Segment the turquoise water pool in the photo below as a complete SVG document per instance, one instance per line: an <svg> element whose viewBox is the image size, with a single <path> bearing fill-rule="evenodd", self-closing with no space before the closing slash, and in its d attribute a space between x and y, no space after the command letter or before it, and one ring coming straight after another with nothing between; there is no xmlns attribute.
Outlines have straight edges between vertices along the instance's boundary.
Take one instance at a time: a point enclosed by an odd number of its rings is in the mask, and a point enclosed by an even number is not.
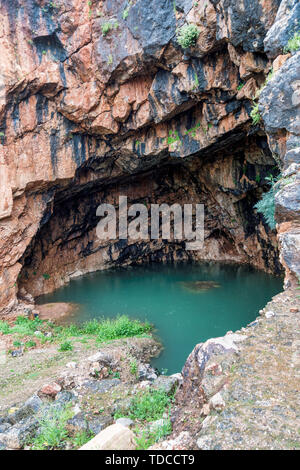
<svg viewBox="0 0 300 470"><path fill-rule="evenodd" d="M273 276L246 266L240 266L228 264L205 263L201 264L179 264L171 265L155 264L148 266L109 270L86 275L71 281L70 284L52 293L39 298L38 303L55 302L75 302L81 306L71 318L72 321L80 323L94 318L107 317L111 318L121 314L126 314L130 317L148 321L154 324L156 334L163 343L164 349L161 355L153 361L153 365L161 370L166 368L169 374L180 371L188 355L196 344L209 338L224 335L227 331L239 329L255 319L259 310L276 294L282 290L282 278Z"/></svg>

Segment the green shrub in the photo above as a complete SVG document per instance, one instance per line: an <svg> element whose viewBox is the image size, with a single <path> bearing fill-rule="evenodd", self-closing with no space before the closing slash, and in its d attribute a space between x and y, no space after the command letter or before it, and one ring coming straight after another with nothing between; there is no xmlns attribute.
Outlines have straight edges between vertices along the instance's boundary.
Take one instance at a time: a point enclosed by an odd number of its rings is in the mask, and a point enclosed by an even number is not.
<svg viewBox="0 0 300 470"><path fill-rule="evenodd" d="M71 351L73 350L73 347L71 342L70 341L66 341L62 343L61 344L59 350L60 352Z"/></svg>
<svg viewBox="0 0 300 470"><path fill-rule="evenodd" d="M9 334L11 331L10 327L8 323L0 320L0 332L4 334Z"/></svg>
<svg viewBox="0 0 300 470"><path fill-rule="evenodd" d="M72 440L73 446L77 448L79 448L81 447L89 441L93 436L92 432L82 431L76 434Z"/></svg>
<svg viewBox="0 0 300 470"><path fill-rule="evenodd" d="M128 7L123 10L123 12L122 16L123 20L126 20L129 14L130 6L130 4Z"/></svg>
<svg viewBox="0 0 300 470"><path fill-rule="evenodd" d="M300 49L300 32L296 32L292 38L290 38L287 44L284 48L284 53L293 52L295 52Z"/></svg>
<svg viewBox="0 0 300 470"><path fill-rule="evenodd" d="M49 411L44 410L43 416L39 419L39 423L40 427L39 434L33 439L32 444L34 450L42 450L58 448L62 448L68 436L68 432L66 428L67 421L71 418L73 413L71 409L69 404L61 409L50 408Z"/></svg>
<svg viewBox="0 0 300 470"><path fill-rule="evenodd" d="M172 432L172 428L171 424L170 419L166 419L164 423L160 426L158 426L155 430L151 431L147 429L143 430L135 429L137 436L135 439L137 444L137 450L144 450L149 448L149 447L168 435Z"/></svg>
<svg viewBox="0 0 300 470"><path fill-rule="evenodd" d="M179 44L183 49L191 47L195 45L198 38L200 32L199 31L196 25L192 24L188 24L181 27L181 28L177 30L177 41Z"/></svg>
<svg viewBox="0 0 300 470"><path fill-rule="evenodd" d="M171 397L163 390L151 389L150 390L137 395L132 399L130 408L129 413L129 417L134 420L141 420L150 422L162 418L163 414L171 401Z"/></svg>
<svg viewBox="0 0 300 470"><path fill-rule="evenodd" d="M253 125L257 125L260 122L261 118L259 111L259 104L254 102L252 106L251 113L250 111L250 116L252 119L252 123Z"/></svg>
<svg viewBox="0 0 300 470"><path fill-rule="evenodd" d="M137 374L138 369L137 367L137 363L136 359L133 359L130 363L130 371L132 375L136 376Z"/></svg>
<svg viewBox="0 0 300 470"><path fill-rule="evenodd" d="M254 206L257 210L257 212L261 213L269 226L272 230L276 228L275 211L275 197L276 193L280 188L277 183L280 177L274 179L271 175L267 180L269 180L270 188L268 192L264 193L260 201Z"/></svg>
<svg viewBox="0 0 300 470"><path fill-rule="evenodd" d="M103 24L101 28L102 32L103 37L104 36L106 36L112 28L112 24L110 22L107 22L103 23Z"/></svg>
<svg viewBox="0 0 300 470"><path fill-rule="evenodd" d="M16 320L14 326L11 327L10 330L11 333L16 333L21 336L26 336L31 335L36 331L43 325L43 321L38 318L37 318L33 320L28 319L27 317L19 316Z"/></svg>

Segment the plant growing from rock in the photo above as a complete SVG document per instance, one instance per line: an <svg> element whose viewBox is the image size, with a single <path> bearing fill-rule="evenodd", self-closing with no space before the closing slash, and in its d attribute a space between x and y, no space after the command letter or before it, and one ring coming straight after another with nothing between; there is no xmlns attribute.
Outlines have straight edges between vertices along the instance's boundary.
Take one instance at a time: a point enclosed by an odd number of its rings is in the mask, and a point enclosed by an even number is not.
<svg viewBox="0 0 300 470"><path fill-rule="evenodd" d="M33 450L45 450L47 449L62 448L68 436L68 432L66 427L68 419L72 417L73 413L71 409L70 410L70 405L66 405L64 408L60 409L51 408L47 411L46 409L40 419L39 417L39 423L40 427L38 435L33 439L32 446Z"/></svg>
<svg viewBox="0 0 300 470"><path fill-rule="evenodd" d="M186 24L177 30L177 41L182 48L184 49L195 46L197 40L200 33L196 25L192 24Z"/></svg>
<svg viewBox="0 0 300 470"><path fill-rule="evenodd" d="M109 32L112 28L112 24L110 22L106 22L104 23L103 24L101 28L102 32L102 35L105 37Z"/></svg>
<svg viewBox="0 0 300 470"><path fill-rule="evenodd" d="M269 226L272 230L276 228L275 211L275 196L280 188L279 184L278 184L280 177L274 178L271 174L271 176L264 178L269 182L270 188L268 192L264 193L260 201L254 206L257 210L257 212L261 213Z"/></svg>
<svg viewBox="0 0 300 470"><path fill-rule="evenodd" d="M287 44L284 48L284 53L293 52L295 52L300 49L300 30L299 32L295 32L294 36L291 38L289 40Z"/></svg>

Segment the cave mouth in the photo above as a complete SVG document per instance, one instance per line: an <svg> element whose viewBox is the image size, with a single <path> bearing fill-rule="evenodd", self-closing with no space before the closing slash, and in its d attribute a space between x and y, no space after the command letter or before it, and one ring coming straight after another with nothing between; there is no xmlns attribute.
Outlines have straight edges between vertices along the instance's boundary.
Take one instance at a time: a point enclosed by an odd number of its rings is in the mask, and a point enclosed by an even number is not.
<svg viewBox="0 0 300 470"><path fill-rule="evenodd" d="M97 318L115 318L120 314L143 321L147 321L154 325L156 333L164 348L159 357L153 360L152 365L162 371L167 370L168 374L177 372L181 370L188 355L195 345L212 337L222 336L229 330L235 331L255 320L260 309L276 294L282 290L282 278L243 265L205 262L186 262L173 265L157 263L145 266L118 268L90 274L71 281L68 285L57 290L51 294L43 295L37 299L37 303L72 302L80 306L69 316L62 321L79 324Z"/></svg>
<svg viewBox="0 0 300 470"><path fill-rule="evenodd" d="M152 166L142 165L144 171L125 171L120 155L100 160L89 161L79 169L74 180L63 187L51 188L44 198L48 203L38 231L20 260L22 268L18 281L19 297L22 301L22 292L30 293L33 297L52 292L72 279L87 273L114 267L145 264L154 262L197 261L214 261L247 264L272 274L280 274L282 269L279 260L276 233L269 228L261 215L256 212L254 207L267 187L267 178L278 171L267 144L265 136L252 135L214 152L196 155L182 159L168 157ZM121 194L127 196L129 205L136 203L145 205L149 209L152 203L161 204L203 204L205 213L204 228L204 245L199 251L186 251L185 240L131 240L98 240L96 229L99 219L96 214L97 208L102 202L114 205L118 211L117 202Z"/></svg>

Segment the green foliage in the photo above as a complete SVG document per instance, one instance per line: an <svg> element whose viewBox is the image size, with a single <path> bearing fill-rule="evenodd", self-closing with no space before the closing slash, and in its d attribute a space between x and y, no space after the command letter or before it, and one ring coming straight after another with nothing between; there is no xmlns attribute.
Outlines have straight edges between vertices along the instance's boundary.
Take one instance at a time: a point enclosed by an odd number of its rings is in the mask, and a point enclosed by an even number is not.
<svg viewBox="0 0 300 470"><path fill-rule="evenodd" d="M278 184L278 178L274 178L271 176L265 179L269 181L270 187L268 192L264 193L260 201L254 206L257 210L257 212L261 213L269 226L272 230L276 228L275 213L275 197L276 193L280 188Z"/></svg>
<svg viewBox="0 0 300 470"><path fill-rule="evenodd" d="M73 347L71 342L70 341L66 341L62 343L61 344L59 350L60 352L71 351L73 350Z"/></svg>
<svg viewBox="0 0 300 470"><path fill-rule="evenodd" d="M193 128L189 129L188 128L185 132L185 135L188 135L191 134L193 138L194 136L195 138L197 129L201 127L201 123L197 123Z"/></svg>
<svg viewBox="0 0 300 470"><path fill-rule="evenodd" d="M3 334L9 334L10 332L10 327L8 323L0 320L0 332Z"/></svg>
<svg viewBox="0 0 300 470"><path fill-rule="evenodd" d="M131 1L130 1L128 6L123 10L123 14L122 15L123 20L126 20L129 14L129 12L131 5Z"/></svg>
<svg viewBox="0 0 300 470"><path fill-rule="evenodd" d="M43 278L46 280L50 279L50 275L47 273L43 273Z"/></svg>
<svg viewBox="0 0 300 470"><path fill-rule="evenodd" d="M195 45L197 40L200 33L196 25L192 24L186 24L177 30L177 41L179 44L183 49L191 47Z"/></svg>
<svg viewBox="0 0 300 470"><path fill-rule="evenodd" d="M137 370L138 370L137 366L137 362L136 359L133 359L130 363L130 371L132 375L136 376L137 374Z"/></svg>
<svg viewBox="0 0 300 470"><path fill-rule="evenodd" d="M107 22L103 23L101 28L102 32L102 35L105 36L107 35L112 28L112 24L110 22Z"/></svg>
<svg viewBox="0 0 300 470"><path fill-rule="evenodd" d="M172 428L171 424L170 419L166 419L164 423L156 428L156 429L152 431L148 429L144 430L134 429L137 435L136 439L137 446L137 450L141 450L148 449L152 445L157 442L161 439L167 436L172 432Z"/></svg>
<svg viewBox="0 0 300 470"><path fill-rule="evenodd" d="M143 323L138 320L130 320L126 315L117 317L116 319L103 319L99 321L95 319L81 325L72 325L61 327L56 327L55 330L60 338L65 338L77 336L96 336L99 342L112 340L126 337L139 336L151 332L152 327L148 322Z"/></svg>
<svg viewBox="0 0 300 470"><path fill-rule="evenodd" d="M252 108L250 114L251 119L252 117L252 123L253 125L257 125L260 121L261 120L261 116L259 112L259 107L258 103L254 102L253 103Z"/></svg>
<svg viewBox="0 0 300 470"><path fill-rule="evenodd" d="M35 331L39 330L40 327L43 323L43 321L37 318L33 320L31 320L26 317L19 316L16 320L14 326L10 327L10 333L15 333L21 336L28 336L32 335Z"/></svg>
<svg viewBox="0 0 300 470"><path fill-rule="evenodd" d="M72 440L73 445L75 448L79 448L81 447L89 441L93 436L92 432L82 431L76 434Z"/></svg>
<svg viewBox="0 0 300 470"><path fill-rule="evenodd" d="M289 40L287 44L284 48L284 53L293 52L295 52L300 49L300 32L295 32L294 36L291 38Z"/></svg>
<svg viewBox="0 0 300 470"><path fill-rule="evenodd" d="M30 341L25 342L25 347L28 348L34 347L36 346L36 342L32 340L28 340Z"/></svg>
<svg viewBox="0 0 300 470"><path fill-rule="evenodd" d="M163 390L151 389L147 391L137 395L132 399L130 408L129 413L129 417L134 420L141 420L150 422L162 418L163 414L171 401L171 397Z"/></svg>
<svg viewBox="0 0 300 470"><path fill-rule="evenodd" d="M64 443L68 436L68 432L66 426L67 422L72 416L72 411L69 404L65 406L65 407L61 409L49 408L49 411L44 410L43 416L39 419L40 431L38 435L34 438L32 444L34 450L42 450L58 448L63 448Z"/></svg>
<svg viewBox="0 0 300 470"><path fill-rule="evenodd" d="M243 88L245 84L244 83L240 83L237 88L238 92L239 91Z"/></svg>
<svg viewBox="0 0 300 470"><path fill-rule="evenodd" d="M178 141L180 142L180 137L179 139L178 131L175 130L175 131L170 130L169 133L169 135L167 141L168 145L170 145Z"/></svg>

